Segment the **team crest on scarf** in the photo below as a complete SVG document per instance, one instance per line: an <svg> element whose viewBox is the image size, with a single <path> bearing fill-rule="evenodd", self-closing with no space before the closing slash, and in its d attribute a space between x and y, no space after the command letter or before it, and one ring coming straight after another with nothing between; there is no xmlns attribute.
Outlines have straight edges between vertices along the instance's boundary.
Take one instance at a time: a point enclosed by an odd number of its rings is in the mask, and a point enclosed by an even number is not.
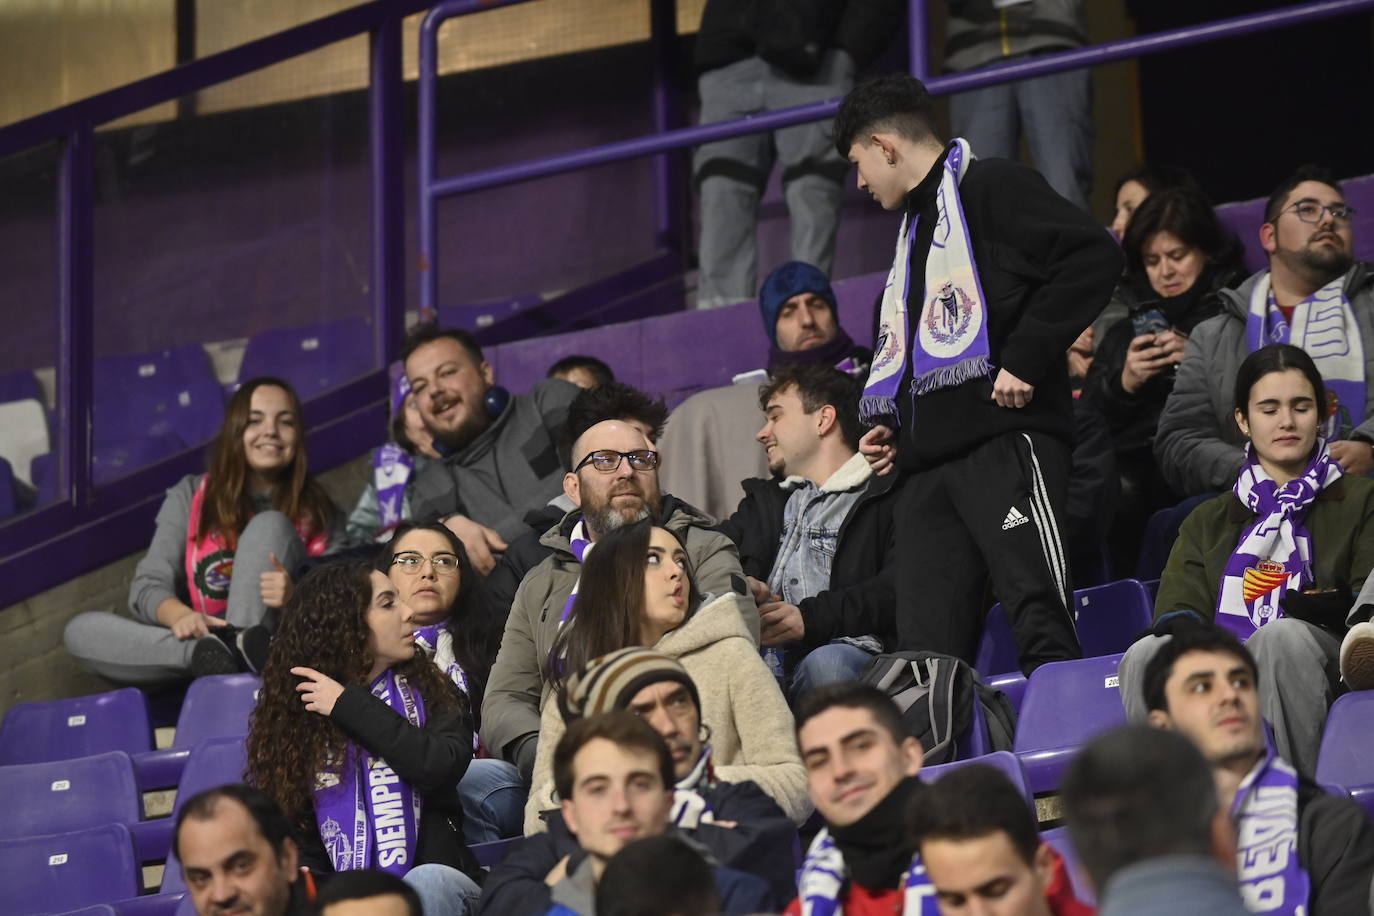
<svg viewBox="0 0 1374 916"><path fill-rule="evenodd" d="M212 599L222 601L227 600L233 569L235 552L231 550L222 549L213 552L199 559L195 564L194 577L196 587L199 592Z"/></svg>
<svg viewBox="0 0 1374 916"><path fill-rule="evenodd" d="M320 827L321 838L332 862L346 861L352 858L352 846L348 838L337 821L329 817Z"/></svg>
<svg viewBox="0 0 1374 916"><path fill-rule="evenodd" d="M1286 581L1288 574L1283 564L1265 560L1258 563L1243 573L1243 590L1244 600L1249 604L1270 593Z"/></svg>
<svg viewBox="0 0 1374 916"><path fill-rule="evenodd" d="M975 311L973 299L961 288L947 282L940 287L927 303L921 330L922 343L928 352L937 353L943 348L955 355L963 349L962 339L971 331L976 319L981 323L981 315Z"/></svg>

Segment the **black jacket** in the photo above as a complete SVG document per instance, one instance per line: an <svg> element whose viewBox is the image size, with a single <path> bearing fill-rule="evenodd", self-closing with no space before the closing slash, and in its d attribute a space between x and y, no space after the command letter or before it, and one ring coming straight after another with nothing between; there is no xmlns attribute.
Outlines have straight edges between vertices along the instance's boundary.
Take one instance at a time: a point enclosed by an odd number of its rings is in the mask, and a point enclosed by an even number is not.
<svg viewBox="0 0 1374 916"><path fill-rule="evenodd" d="M992 378L977 378L955 387L936 390L914 400L910 396L910 358L896 398L900 417L898 461L904 470L921 470L964 455L981 443L1005 433L1039 431L1057 438L1072 448L1074 437L1066 353L1072 343L1105 307L1123 270L1123 254L1104 228L1083 211L1053 191L1038 172L1019 163L994 158L971 161L960 185L960 196L986 306L990 362L1036 388L1031 403L1020 409L999 407L992 399ZM943 155L907 198L908 213L920 216L912 244L909 313L913 330L922 312L925 268L936 218L936 197L944 167Z"/></svg>
<svg viewBox="0 0 1374 916"><path fill-rule="evenodd" d="M329 718L352 739L383 758L422 798L422 812L415 864L439 863L457 868L481 883L484 874L463 842L463 812L456 787L471 762L473 734L462 704L456 704L429 718L423 727L415 727L364 686L347 685L337 701ZM335 871L317 830L300 841L301 863L319 874Z"/></svg>
<svg viewBox="0 0 1374 916"><path fill-rule="evenodd" d="M1339 916L1367 911L1374 879L1374 825L1361 807L1348 797L1330 795L1305 777L1299 783L1299 816L1298 857L1310 877L1309 916Z"/></svg>
<svg viewBox="0 0 1374 916"><path fill-rule="evenodd" d="M878 57L899 30L905 7L901 0L707 0L695 44L694 61L698 74L723 67L756 54L794 75L804 77L819 64L819 53L830 47L842 48L850 55L859 71Z"/></svg>
<svg viewBox="0 0 1374 916"><path fill-rule="evenodd" d="M800 645L811 650L842 636L878 635L887 644L895 644L894 593L892 580L894 537L891 499L886 498L897 482L898 475L872 476L840 528L831 567L830 588L797 604L806 626ZM737 544L745 574L766 582L775 561L783 527L785 506L791 494L774 479L753 478L741 482L746 493L735 512L718 527Z"/></svg>

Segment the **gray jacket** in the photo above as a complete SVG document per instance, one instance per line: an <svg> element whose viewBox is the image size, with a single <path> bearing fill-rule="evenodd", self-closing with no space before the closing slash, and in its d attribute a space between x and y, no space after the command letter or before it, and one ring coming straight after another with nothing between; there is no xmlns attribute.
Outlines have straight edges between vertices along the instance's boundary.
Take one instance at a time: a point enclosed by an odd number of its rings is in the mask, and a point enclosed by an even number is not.
<svg viewBox="0 0 1374 916"><path fill-rule="evenodd" d="M1109 878L1099 896L1098 916L1243 916L1247 914L1234 878L1213 859L1192 855L1173 855L1143 861L1123 868Z"/></svg>
<svg viewBox="0 0 1374 916"><path fill-rule="evenodd" d="M563 445L568 407L581 389L561 379L547 379L536 384L527 394L513 396L506 408L485 431L463 449L429 465L417 474L411 496L412 518L420 523L458 512L496 531L509 542L527 531L523 519L527 512L543 507L560 493L567 463L558 451Z"/></svg>
<svg viewBox="0 0 1374 916"><path fill-rule="evenodd" d="M1234 386L1239 366L1250 353L1246 340L1246 321L1250 294L1265 271L1248 278L1237 290L1219 290L1224 313L1199 324L1190 336L1174 387L1161 415L1154 446L1155 458L1168 484L1183 496L1230 490L1243 463L1245 440L1234 420ZM1364 416L1352 436L1374 443L1374 292L1374 274L1364 262L1356 262L1345 275L1345 291L1355 315L1363 341L1367 392Z"/></svg>
<svg viewBox="0 0 1374 916"><path fill-rule="evenodd" d="M991 0L961 0L951 3L946 33L945 69L952 72L974 69L1008 58L1080 47L1087 44L1087 26L1084 0L1033 0L997 10Z"/></svg>

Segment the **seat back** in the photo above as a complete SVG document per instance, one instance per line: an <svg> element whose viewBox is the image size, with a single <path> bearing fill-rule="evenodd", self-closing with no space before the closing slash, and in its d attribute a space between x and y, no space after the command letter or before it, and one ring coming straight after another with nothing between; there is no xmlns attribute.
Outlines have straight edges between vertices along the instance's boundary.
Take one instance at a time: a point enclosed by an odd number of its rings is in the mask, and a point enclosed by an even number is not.
<svg viewBox="0 0 1374 916"><path fill-rule="evenodd" d="M975 764L987 766L999 771L1011 781L1026 799L1033 813L1034 809L1033 796L1022 765L1013 753L1005 751L997 751L984 756L937 765L923 767L918 775L923 782L933 783L950 772L961 767Z"/></svg>
<svg viewBox="0 0 1374 916"><path fill-rule="evenodd" d="M141 692L132 687L105 693L61 700L22 703L11 707L0 726L0 765L33 763L82 757L114 750L135 754L152 750L152 736L146 700Z"/></svg>
<svg viewBox="0 0 1374 916"><path fill-rule="evenodd" d="M1143 585L1135 579L1127 579L1075 591L1074 602L1077 615L1077 630L1085 658L1125 651L1140 631L1149 627L1153 616L1153 602ZM1019 670L1019 655L1014 636L1001 605L997 603L988 613L974 668L986 676Z"/></svg>
<svg viewBox="0 0 1374 916"><path fill-rule="evenodd" d="M278 377L291 384L304 401L375 369L372 331L367 319L357 318L298 328L268 330L257 333L249 339L238 376L239 384L260 376Z"/></svg>
<svg viewBox="0 0 1374 916"><path fill-rule="evenodd" d="M107 824L79 831L0 841L0 886L3 890L4 912L18 914L59 912L134 897L140 892L140 872L129 831L123 824Z"/></svg>
<svg viewBox="0 0 1374 916"><path fill-rule="evenodd" d="M142 807L131 758L124 751L111 751L102 754L43 763L21 764L0 767L0 798L6 799L5 816L0 819L0 839L10 839L80 830L109 823L135 824L140 820Z"/></svg>
<svg viewBox="0 0 1374 916"><path fill-rule="evenodd" d="M1079 901L1091 905L1096 905L1095 892L1078 856L1067 827L1058 827L1041 831L1041 839L1055 849L1063 859L1075 896Z"/></svg>
<svg viewBox="0 0 1374 916"><path fill-rule="evenodd" d="M174 810L171 816L174 820L184 803L199 792L229 783L243 782L246 765L246 748L243 736L220 736L203 740L192 749L178 786ZM162 894L186 891L179 862L173 851L169 849L161 889Z"/></svg>
<svg viewBox="0 0 1374 916"><path fill-rule="evenodd" d="M1020 712L1014 743L1014 751L1024 767L1032 790L1037 793L1054 790L1074 751L1100 732L1127 723L1119 691L1117 670L1122 654L1114 655L1045 664L1031 673Z"/></svg>
<svg viewBox="0 0 1374 916"><path fill-rule="evenodd" d="M1370 753L1371 724L1374 720L1374 691L1356 691L1338 698L1329 711L1320 747L1315 777L1319 784L1341 786L1374 817L1374 757Z"/></svg>
<svg viewBox="0 0 1374 916"><path fill-rule="evenodd" d="M256 675L249 673L201 677L192 682L184 698L176 727L174 748L192 748L207 738L226 736L245 736L248 732L249 716L255 705L262 680Z"/></svg>

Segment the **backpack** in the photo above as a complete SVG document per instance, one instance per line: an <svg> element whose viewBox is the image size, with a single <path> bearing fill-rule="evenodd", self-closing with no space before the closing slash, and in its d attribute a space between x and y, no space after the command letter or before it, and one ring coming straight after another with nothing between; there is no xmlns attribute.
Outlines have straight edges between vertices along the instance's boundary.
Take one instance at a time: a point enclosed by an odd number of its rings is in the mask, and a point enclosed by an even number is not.
<svg viewBox="0 0 1374 916"><path fill-rule="evenodd" d="M967 745L976 702L980 704L987 730L988 743L992 750L1011 750L1016 720L1015 712L1004 693L986 685L975 670L958 658L933 652L902 651L874 656L860 676L859 681L877 687L896 703L909 730L921 743L926 765L945 763L958 758L960 742Z"/></svg>

